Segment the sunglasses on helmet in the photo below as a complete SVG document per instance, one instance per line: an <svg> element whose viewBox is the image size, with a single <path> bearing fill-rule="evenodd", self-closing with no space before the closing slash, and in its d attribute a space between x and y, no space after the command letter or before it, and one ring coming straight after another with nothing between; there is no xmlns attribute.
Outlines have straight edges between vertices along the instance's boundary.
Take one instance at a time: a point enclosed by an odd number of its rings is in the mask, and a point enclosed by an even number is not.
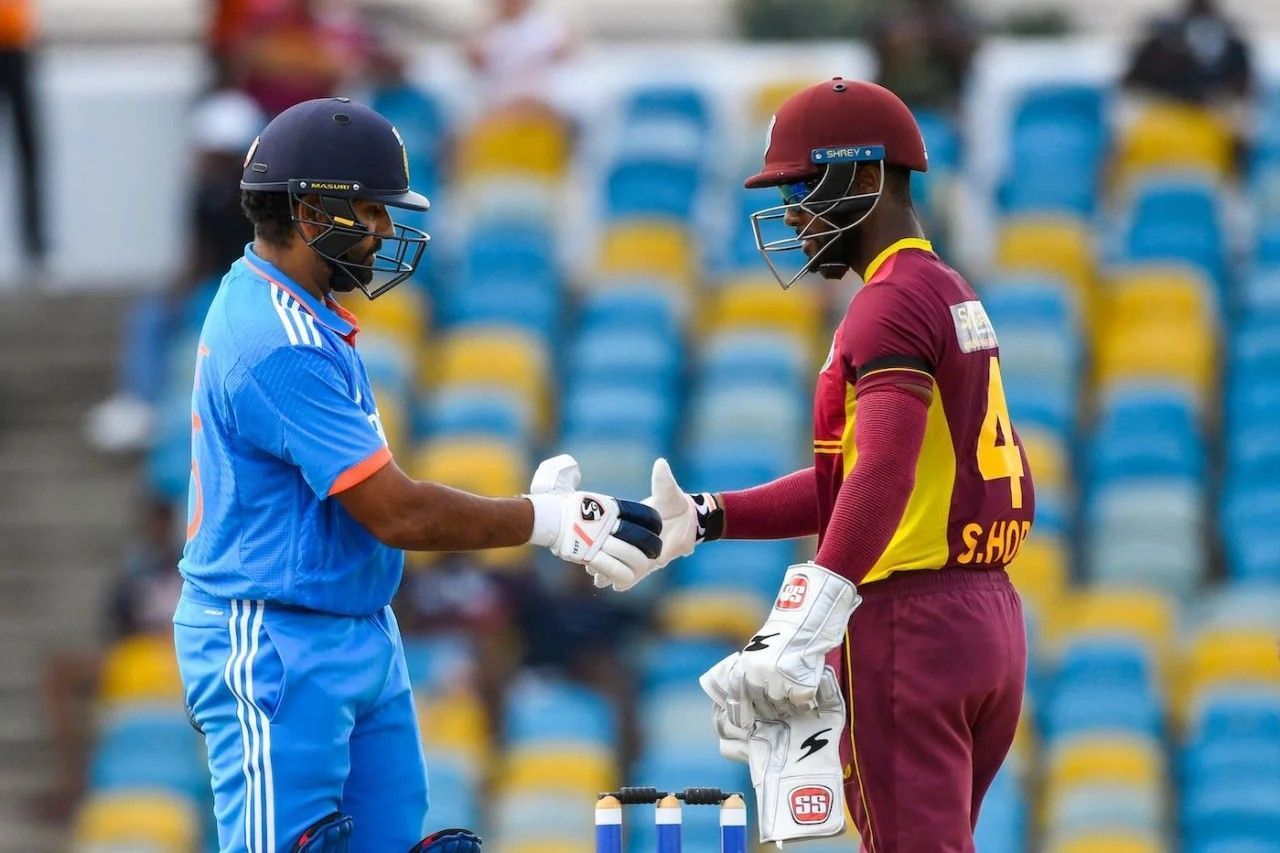
<svg viewBox="0 0 1280 853"><path fill-rule="evenodd" d="M814 180L810 181L806 181L783 184L778 186L782 198L783 204L788 205L798 204L807 196L808 196L817 185L818 181Z"/></svg>

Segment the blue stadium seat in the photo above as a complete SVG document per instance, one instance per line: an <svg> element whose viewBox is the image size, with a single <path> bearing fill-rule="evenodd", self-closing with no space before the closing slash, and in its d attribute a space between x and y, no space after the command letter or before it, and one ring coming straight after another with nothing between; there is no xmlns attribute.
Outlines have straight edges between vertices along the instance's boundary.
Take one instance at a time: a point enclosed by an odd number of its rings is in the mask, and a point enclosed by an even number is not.
<svg viewBox="0 0 1280 853"><path fill-rule="evenodd" d="M1224 493L1221 515L1221 528L1226 550L1229 576L1236 580L1280 583L1280 488L1272 481L1238 481L1229 484Z"/></svg>
<svg viewBox="0 0 1280 853"><path fill-rule="evenodd" d="M677 348L680 335L680 311L672 295L661 283L637 281L632 283L606 287L593 291L583 298L578 324L581 335L602 331L614 332L627 331L639 331L652 335L660 335L671 343L673 348Z"/></svg>
<svg viewBox="0 0 1280 853"><path fill-rule="evenodd" d="M614 711L605 698L595 691L582 685L559 679L525 674L511 688L506 707L505 730L509 744L520 744L536 741L588 741L610 746L616 741L617 731Z"/></svg>
<svg viewBox="0 0 1280 853"><path fill-rule="evenodd" d="M784 446L793 445L806 428L808 420L803 409L804 402L798 388L754 382L736 383L729 387L720 387L694 394L689 402L690 411L686 419L692 441L711 441L718 436L725 439L754 439L774 441Z"/></svg>
<svg viewBox="0 0 1280 853"><path fill-rule="evenodd" d="M1007 761L995 777L984 799L974 835L975 849L988 853L1021 853L1025 850L1029 811L1025 792L1020 785L1013 761Z"/></svg>
<svg viewBox="0 0 1280 853"><path fill-rule="evenodd" d="M1009 167L998 193L999 204L1006 213L1041 212L1062 212L1087 216L1092 214L1096 206L1099 167L1107 145L1104 96L1100 89L1087 86L1053 84L1033 87L1023 95L1012 117Z"/></svg>
<svg viewBox="0 0 1280 853"><path fill-rule="evenodd" d="M652 755L684 754L714 761L720 758L718 742L714 736L709 736L712 702L701 689L696 678L684 685L670 685L661 689L647 692L640 700L636 715L640 728L641 742L646 744L646 751Z"/></svg>
<svg viewBox="0 0 1280 853"><path fill-rule="evenodd" d="M449 120L438 98L409 83L378 87L373 91L370 106L396 126L404 142L408 168L415 188L433 200L444 182L441 165L445 160L443 155L449 135ZM429 214L425 212L398 210L395 217L397 223L423 229L427 224ZM432 258L429 251L423 260Z"/></svg>
<svg viewBox="0 0 1280 853"><path fill-rule="evenodd" d="M707 387L726 386L734 387L748 381L791 387L801 386L813 368L804 342L787 333L751 330L718 334L702 345L699 378Z"/></svg>
<svg viewBox="0 0 1280 853"><path fill-rule="evenodd" d="M1222 218L1216 187L1209 181L1169 177L1150 179L1139 187L1135 193L1124 229L1123 259L1129 261L1185 261L1200 269L1217 284L1220 297L1224 297L1228 278Z"/></svg>
<svg viewBox="0 0 1280 853"><path fill-rule="evenodd" d="M1078 393L1078 381L1083 348L1078 329L1078 318L1070 291L1060 283L1048 280L1038 284L1030 282L1016 287L1001 287L984 290L982 300L1000 341L1002 376L1007 380L1028 379L1058 388L1073 400Z"/></svg>
<svg viewBox="0 0 1280 853"><path fill-rule="evenodd" d="M680 366L680 352L678 346L660 333L637 328L597 327L593 329L584 328L571 345L567 360L571 387L581 383L631 388L650 388L669 397L675 393Z"/></svg>
<svg viewBox="0 0 1280 853"><path fill-rule="evenodd" d="M1127 732L1140 735L1160 736L1163 702L1156 689L1152 653L1134 641L1102 635L1087 635L1070 641L1063 653L1046 702L1040 710L1045 737L1050 741L1068 736L1094 732Z"/></svg>
<svg viewBox="0 0 1280 853"><path fill-rule="evenodd" d="M615 218L638 217L666 217L684 221L691 217L699 182L697 165L676 163L656 158L638 158L618 162L610 168L605 178L606 210L608 215Z"/></svg>
<svg viewBox="0 0 1280 853"><path fill-rule="evenodd" d="M1205 844L1208 840L1223 836L1238 840L1274 841L1280 837L1280 779L1264 780L1246 778L1234 780L1225 780L1220 784L1193 788L1183 799L1183 821L1189 846Z"/></svg>
<svg viewBox="0 0 1280 853"><path fill-rule="evenodd" d="M422 437L434 438L468 436L486 436L524 446L530 440L533 418L526 401L514 392L507 392L494 388L475 389L463 385L441 389L423 405Z"/></svg>
<svg viewBox="0 0 1280 853"><path fill-rule="evenodd" d="M532 270L520 275L498 270L485 270L456 283L444 286L441 310L442 320L447 326L477 325L514 327L524 329L549 345L558 340L562 311L562 295L556 275L549 270Z"/></svg>
<svg viewBox="0 0 1280 853"><path fill-rule="evenodd" d="M1204 479L1206 451L1191 399L1177 390L1153 386L1129 386L1114 389L1103 403L1103 408L1091 442L1089 473L1095 488L1125 478L1175 478Z"/></svg>
<svg viewBox="0 0 1280 853"><path fill-rule="evenodd" d="M1050 835L1069 835L1092 831L1133 832L1145 834L1158 834L1163 828L1166 818L1164 812L1163 791L1123 784L1090 784L1070 789L1051 802L1048 823Z"/></svg>
<svg viewBox="0 0 1280 853"><path fill-rule="evenodd" d="M1280 583L1258 583L1237 582L1225 584L1214 590L1201 601L1199 624L1201 628L1213 628L1270 631L1280 635ZM1280 694L1274 703L1280 708Z"/></svg>
<svg viewBox="0 0 1280 853"><path fill-rule="evenodd" d="M719 265L726 270L759 270L763 262L756 241L750 216L758 211L783 204L777 188L760 188L750 189L742 188L738 191L738 211L733 220L734 230L726 248L728 252ZM761 223L762 236L766 244L795 237L795 232L780 219L767 219ZM758 165L753 162L752 171Z"/></svg>
<svg viewBox="0 0 1280 853"><path fill-rule="evenodd" d="M1280 313L1280 256L1270 266L1260 266L1245 274L1238 290L1238 307L1245 312L1275 314Z"/></svg>
<svg viewBox="0 0 1280 853"><path fill-rule="evenodd" d="M460 673L470 669L474 664L474 652L471 639L464 635L447 633L427 636L406 636L403 641L405 655L411 686L429 695L438 692L441 687L456 679Z"/></svg>
<svg viewBox="0 0 1280 853"><path fill-rule="evenodd" d="M794 542L781 540L771 541L725 540L712 546L696 550L694 554L672 564L668 570L672 585L681 588L717 587L744 588L770 600L776 594L786 567L795 561L797 548Z"/></svg>
<svg viewBox="0 0 1280 853"><path fill-rule="evenodd" d="M562 411L563 432L582 440L602 440L654 442L664 447L671 441L675 425L676 411L671 398L660 389L642 389L615 384L611 381L578 383L566 394Z"/></svg>
<svg viewBox="0 0 1280 853"><path fill-rule="evenodd" d="M480 824L479 800L472 773L454 763L442 760L436 756L430 756L429 761L430 806L427 818L431 829L451 827L474 827Z"/></svg>
<svg viewBox="0 0 1280 853"><path fill-rule="evenodd" d="M718 640L699 638L660 638L642 651L641 660L641 688L646 693L696 684L699 677L723 658L737 650L733 644Z"/></svg>
<svg viewBox="0 0 1280 853"><path fill-rule="evenodd" d="M774 441L726 439L715 436L708 436L689 445L683 455L685 460L682 486L691 491L722 491L746 488L770 481L798 469L799 450Z"/></svg>
<svg viewBox="0 0 1280 853"><path fill-rule="evenodd" d="M658 442L656 437L650 436L640 440L622 440L617 437L581 434L566 431L559 440L554 452L568 452L577 459L584 474L586 485L604 493L638 499L649 495L652 464L655 458L669 454L668 446Z"/></svg>
<svg viewBox="0 0 1280 853"><path fill-rule="evenodd" d="M695 126L704 131L709 131L712 123L711 107L703 93L694 87L677 85L651 85L638 88L631 92L624 103L622 112L624 123L632 123L650 119L678 120Z"/></svg>
<svg viewBox="0 0 1280 853"><path fill-rule="evenodd" d="M149 709L128 712L108 724L93 754L89 772L89 786L95 790L138 789L160 789L180 793L198 801L208 796L208 775L200 738L181 711Z"/></svg>
<svg viewBox="0 0 1280 853"><path fill-rule="evenodd" d="M1033 376L1019 376L1015 370L1013 377L1003 377L1005 394L1011 418L1016 425L1034 426L1059 437L1070 445L1075 436L1078 406L1073 389L1064 384L1056 385L1039 381Z"/></svg>

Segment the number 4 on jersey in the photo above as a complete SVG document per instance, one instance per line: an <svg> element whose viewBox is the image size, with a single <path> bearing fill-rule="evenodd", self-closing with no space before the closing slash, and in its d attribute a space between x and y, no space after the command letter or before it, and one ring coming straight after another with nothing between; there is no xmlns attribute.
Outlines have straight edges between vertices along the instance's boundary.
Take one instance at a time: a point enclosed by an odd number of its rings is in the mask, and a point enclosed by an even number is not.
<svg viewBox="0 0 1280 853"><path fill-rule="evenodd" d="M1009 479L1010 483L1012 509L1019 509L1023 505L1022 482L1024 471L1020 450L1013 440L1013 433L1002 381L998 358L990 357L987 406L977 447L977 460L979 471L985 480Z"/></svg>

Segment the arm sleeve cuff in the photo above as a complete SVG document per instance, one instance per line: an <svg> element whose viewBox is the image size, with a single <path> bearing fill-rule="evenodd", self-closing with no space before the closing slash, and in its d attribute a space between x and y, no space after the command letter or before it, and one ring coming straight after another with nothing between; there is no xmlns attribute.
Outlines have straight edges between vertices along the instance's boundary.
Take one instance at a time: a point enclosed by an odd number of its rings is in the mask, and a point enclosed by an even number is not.
<svg viewBox="0 0 1280 853"><path fill-rule="evenodd" d="M327 495L332 496L349 489L362 482L387 465L392 459L392 454L388 447L383 446L368 457L343 471L336 479L330 489Z"/></svg>

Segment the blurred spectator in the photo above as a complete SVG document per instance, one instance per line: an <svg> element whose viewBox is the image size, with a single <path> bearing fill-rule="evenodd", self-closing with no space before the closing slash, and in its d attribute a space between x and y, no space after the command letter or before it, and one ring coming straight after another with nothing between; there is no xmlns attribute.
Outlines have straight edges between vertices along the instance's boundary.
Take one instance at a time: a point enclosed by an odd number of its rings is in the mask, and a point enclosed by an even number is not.
<svg viewBox="0 0 1280 853"><path fill-rule="evenodd" d="M176 568L181 551L173 505L164 501L152 501L142 507L136 538L125 555L123 571L112 590L106 615L106 636L98 651L60 652L47 663L43 686L44 700L58 772L56 788L44 808L51 818L66 818L85 785L92 727L88 725L106 657L105 650L119 640L141 635L169 638L172 634L172 619L183 581Z"/></svg>
<svg viewBox="0 0 1280 853"><path fill-rule="evenodd" d="M550 72L572 53L575 37L569 22L559 14L541 6L534 0L495 0L493 17L467 41L465 48L468 61L477 75L481 96L490 111L506 108L546 109L545 95L550 88Z"/></svg>
<svg viewBox="0 0 1280 853"><path fill-rule="evenodd" d="M872 26L870 40L877 59L876 82L896 92L912 109L933 108L953 114L968 77L972 59L980 39L979 26L965 11L958 0L907 0L900 4L892 4Z"/></svg>
<svg viewBox="0 0 1280 853"><path fill-rule="evenodd" d="M91 410L86 432L91 444L109 453L139 450L156 439L156 409L166 395L179 395L181 416L180 457L189 453L189 396L194 344L185 348L177 344L199 330L204 314L222 276L252 238L252 227L239 209L239 179L246 151L265 121L252 100L239 92L214 92L197 106L190 121L195 149L190 206L190 242L187 267L168 291L140 296L127 321L121 357L120 387L113 397ZM188 462L180 460L180 481L158 490L176 499L185 497Z"/></svg>
<svg viewBox="0 0 1280 853"><path fill-rule="evenodd" d="M1149 23L1145 37L1138 45L1123 79L1124 87L1136 91L1200 105L1211 105L1222 101L1247 98L1252 88L1252 75L1249 48L1233 24L1219 13L1215 0L1189 0L1181 13L1156 18Z"/></svg>
<svg viewBox="0 0 1280 853"><path fill-rule="evenodd" d="M37 187L40 173L39 147L32 80L32 54L35 38L34 0L0 0L0 93L9 103L16 149L19 155L18 172L20 184L18 220L23 223L22 250L29 260L37 263L42 261L48 248L42 206L42 196Z"/></svg>
<svg viewBox="0 0 1280 853"><path fill-rule="evenodd" d="M216 50L223 50L224 79L238 81L270 117L303 100L334 95L346 83L363 75L371 46L370 38L357 8L347 0L240 0L229 13L231 20L213 31Z"/></svg>

